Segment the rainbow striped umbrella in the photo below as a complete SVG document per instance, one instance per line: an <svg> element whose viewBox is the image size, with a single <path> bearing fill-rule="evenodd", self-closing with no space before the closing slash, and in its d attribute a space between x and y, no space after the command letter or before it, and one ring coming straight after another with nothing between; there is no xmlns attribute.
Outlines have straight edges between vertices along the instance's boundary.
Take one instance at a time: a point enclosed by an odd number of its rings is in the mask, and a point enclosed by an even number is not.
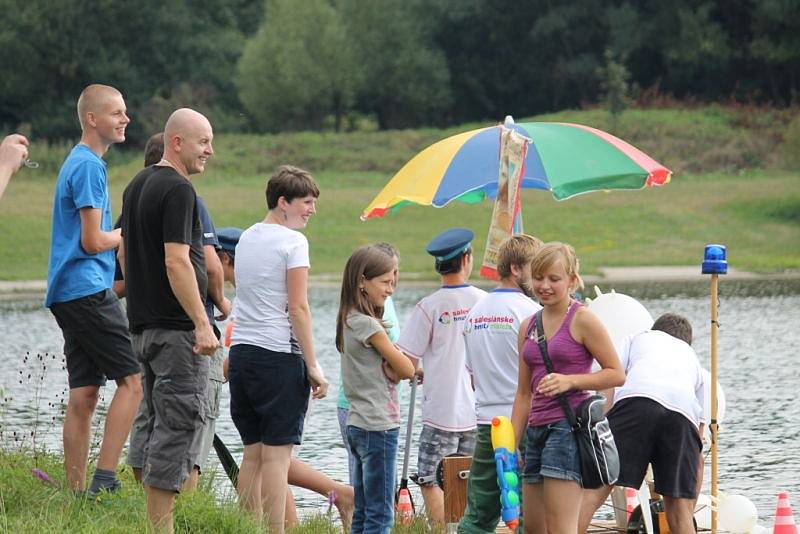
<svg viewBox="0 0 800 534"><path fill-rule="evenodd" d="M584 125L565 123L533 122L506 125L532 140L527 151L522 187L551 191L555 199L561 200L592 191L618 189L635 189L668 183L671 171L628 143L608 133ZM475 203L496 195L499 165L500 125L461 133L438 142L425 149L404 165L362 213L361 219L381 217L388 211L394 211L407 204L430 205L442 207L454 200Z"/></svg>

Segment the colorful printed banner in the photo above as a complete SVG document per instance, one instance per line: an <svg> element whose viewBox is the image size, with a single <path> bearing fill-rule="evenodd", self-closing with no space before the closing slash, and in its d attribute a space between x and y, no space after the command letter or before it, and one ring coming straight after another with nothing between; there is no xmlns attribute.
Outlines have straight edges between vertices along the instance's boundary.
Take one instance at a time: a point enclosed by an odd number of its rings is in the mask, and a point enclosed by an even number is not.
<svg viewBox="0 0 800 534"><path fill-rule="evenodd" d="M512 129L503 126L500 130L500 145L498 187L486 244L484 257L479 276L495 280L499 279L496 267L497 256L499 248L503 241L512 235L522 233L521 202L520 196L521 180L524 175L524 166L529 144L531 140Z"/></svg>

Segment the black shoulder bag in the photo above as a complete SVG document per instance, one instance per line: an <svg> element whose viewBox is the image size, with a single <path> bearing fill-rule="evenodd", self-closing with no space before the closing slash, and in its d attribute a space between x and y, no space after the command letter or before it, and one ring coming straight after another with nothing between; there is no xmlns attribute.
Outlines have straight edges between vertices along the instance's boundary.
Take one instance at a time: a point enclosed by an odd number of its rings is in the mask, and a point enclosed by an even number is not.
<svg viewBox="0 0 800 534"><path fill-rule="evenodd" d="M581 466L582 488L596 489L604 485L613 485L618 478L620 465L616 444L603 410L606 399L601 395L592 395L579 405L574 413L564 394L559 394L558 398L577 442ZM549 374L555 372L552 362L549 356L542 321L542 310L535 314L534 336Z"/></svg>

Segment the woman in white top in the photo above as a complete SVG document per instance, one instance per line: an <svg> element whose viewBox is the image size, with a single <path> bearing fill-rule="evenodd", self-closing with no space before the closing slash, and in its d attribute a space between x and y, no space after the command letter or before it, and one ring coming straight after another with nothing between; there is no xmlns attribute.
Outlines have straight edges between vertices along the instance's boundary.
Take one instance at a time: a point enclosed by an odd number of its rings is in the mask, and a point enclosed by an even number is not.
<svg viewBox="0 0 800 534"><path fill-rule="evenodd" d="M307 296L309 261L307 238L297 230L305 227L310 217L315 214L319 190L313 178L307 171L291 166L280 166L269 180L266 191L268 213L265 219L243 232L236 248L235 276L237 289L235 309L236 322L229 356L230 366L231 415L245 446L238 487L241 504L259 517L269 515L270 532L284 532L284 506L288 484L287 477L293 445L300 443L310 387L315 399L326 396L328 384L317 364L313 343L311 314Z"/></svg>

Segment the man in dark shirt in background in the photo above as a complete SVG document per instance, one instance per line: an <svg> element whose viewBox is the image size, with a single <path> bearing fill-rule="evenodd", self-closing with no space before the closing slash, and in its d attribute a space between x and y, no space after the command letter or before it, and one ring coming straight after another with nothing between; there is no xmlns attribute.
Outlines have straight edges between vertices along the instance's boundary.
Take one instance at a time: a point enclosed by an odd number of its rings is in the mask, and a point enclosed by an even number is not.
<svg viewBox="0 0 800 534"><path fill-rule="evenodd" d="M144 394L149 410L147 450L143 474L149 519L156 532L172 532L174 498L190 474L198 454L201 433L205 418L205 400L209 369L209 358L220 345L212 328L203 302L208 286L202 240L202 233L195 192L189 177L204 171L206 161L213 154L211 125L205 117L190 109L184 108L176 111L169 117L164 132L165 144L163 160L143 170L133 179L124 192L122 238L119 254L127 289L127 306L134 350L142 363L145 377Z"/></svg>

